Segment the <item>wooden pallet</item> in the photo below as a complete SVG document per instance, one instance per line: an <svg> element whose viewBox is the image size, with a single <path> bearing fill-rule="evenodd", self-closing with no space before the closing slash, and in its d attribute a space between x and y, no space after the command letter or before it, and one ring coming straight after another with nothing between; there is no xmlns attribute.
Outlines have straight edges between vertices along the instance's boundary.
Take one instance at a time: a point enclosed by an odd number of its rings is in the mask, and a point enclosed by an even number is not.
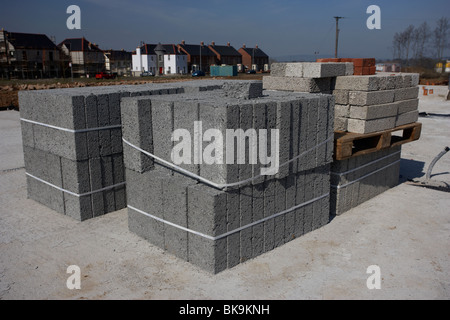
<svg viewBox="0 0 450 320"><path fill-rule="evenodd" d="M381 131L373 133L364 134L360 134L345 132L335 132L334 143L335 145L334 160L344 160L353 157L374 152L380 150L400 145L418 140L421 134L422 124L417 122L418 123L409 124L400 126L393 129ZM401 135L397 135L396 133L401 133Z"/></svg>

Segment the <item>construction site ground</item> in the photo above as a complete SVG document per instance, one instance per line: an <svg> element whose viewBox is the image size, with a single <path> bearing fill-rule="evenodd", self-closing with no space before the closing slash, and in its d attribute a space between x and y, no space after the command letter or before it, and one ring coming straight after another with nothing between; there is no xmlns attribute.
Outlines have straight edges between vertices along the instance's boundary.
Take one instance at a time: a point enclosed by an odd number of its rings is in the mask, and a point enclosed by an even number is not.
<svg viewBox="0 0 450 320"><path fill-rule="evenodd" d="M22 149L19 113L15 111L1 111L0 117L0 299L269 299L450 299L450 193L409 185L406 180L424 176L429 164L438 153L450 144L450 116L450 101L444 101L448 88L435 86L433 95L420 96L420 111L434 115L420 118L423 128L421 140L403 146L400 185L334 219L326 226L252 260L216 275L209 274L155 247L128 231L126 209L84 222L78 222L55 212L27 198L25 171ZM434 167L432 178L450 184L450 154L446 154ZM67 268L72 265L80 266L81 273L81 290L69 290L66 285L68 277ZM367 279L371 276L366 270L373 265L379 266L381 273L381 289L368 290Z"/></svg>

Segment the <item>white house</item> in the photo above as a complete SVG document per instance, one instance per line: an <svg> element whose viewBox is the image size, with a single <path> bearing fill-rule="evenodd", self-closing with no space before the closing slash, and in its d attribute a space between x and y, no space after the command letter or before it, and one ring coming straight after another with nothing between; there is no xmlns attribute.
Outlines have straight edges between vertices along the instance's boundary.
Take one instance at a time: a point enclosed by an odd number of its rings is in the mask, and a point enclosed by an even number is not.
<svg viewBox="0 0 450 320"><path fill-rule="evenodd" d="M152 72L156 75L157 63L157 57L154 51L155 45L150 45L146 44L141 47L136 48L136 52L132 56L132 70L133 76L138 76L144 71L148 72L148 71Z"/></svg>
<svg viewBox="0 0 450 320"><path fill-rule="evenodd" d="M132 57L132 68L134 76L139 76L144 71L148 71L152 72L156 75L183 74L187 74L187 57L185 53L179 51L176 45L162 45L160 44L156 45L146 44L141 47L138 47Z"/></svg>

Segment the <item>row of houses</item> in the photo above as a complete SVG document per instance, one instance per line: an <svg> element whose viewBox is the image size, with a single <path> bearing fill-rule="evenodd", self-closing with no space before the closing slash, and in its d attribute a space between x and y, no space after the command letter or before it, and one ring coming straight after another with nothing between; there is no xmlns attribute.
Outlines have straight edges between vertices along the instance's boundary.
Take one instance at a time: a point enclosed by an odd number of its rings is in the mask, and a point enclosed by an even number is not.
<svg viewBox="0 0 450 320"><path fill-rule="evenodd" d="M205 45L202 41L199 45L193 44L187 44L183 40L180 44L144 44L136 49L132 57L133 75L137 76L144 72L150 72L156 75L169 74L182 74L191 73L198 70L209 72L210 66L217 65L234 65L238 66L238 71L243 72L249 69L257 71L269 71L269 56L265 53L257 46L254 48L247 48L245 44L237 51L228 41L227 45L216 45L214 41L209 45Z"/></svg>
<svg viewBox="0 0 450 320"><path fill-rule="evenodd" d="M257 46L253 48L247 48L244 44L238 51L230 45L216 45L213 41L210 45L200 44L186 44L184 40L179 44L144 44L136 48L135 52L128 52L124 50L101 50L98 45L83 38L66 39L57 45L44 34L34 34L9 32L2 29L0 33L0 78L24 78L81 77L88 77L100 72L114 73L118 75L139 76L143 71L151 72L156 75L169 74L186 74L199 70L209 72L211 65L236 65L241 72L251 69L257 71L269 71L269 57Z"/></svg>

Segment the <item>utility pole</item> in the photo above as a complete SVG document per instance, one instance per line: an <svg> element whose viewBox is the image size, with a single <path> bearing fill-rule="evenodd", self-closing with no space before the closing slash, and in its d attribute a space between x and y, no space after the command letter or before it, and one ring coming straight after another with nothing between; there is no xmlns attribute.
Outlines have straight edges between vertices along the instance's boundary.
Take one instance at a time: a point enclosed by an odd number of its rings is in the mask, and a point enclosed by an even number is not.
<svg viewBox="0 0 450 320"><path fill-rule="evenodd" d="M335 51L335 58L338 58L338 43L340 29L339 31L339 20L345 18L343 17L335 16L336 24L336 34Z"/></svg>

